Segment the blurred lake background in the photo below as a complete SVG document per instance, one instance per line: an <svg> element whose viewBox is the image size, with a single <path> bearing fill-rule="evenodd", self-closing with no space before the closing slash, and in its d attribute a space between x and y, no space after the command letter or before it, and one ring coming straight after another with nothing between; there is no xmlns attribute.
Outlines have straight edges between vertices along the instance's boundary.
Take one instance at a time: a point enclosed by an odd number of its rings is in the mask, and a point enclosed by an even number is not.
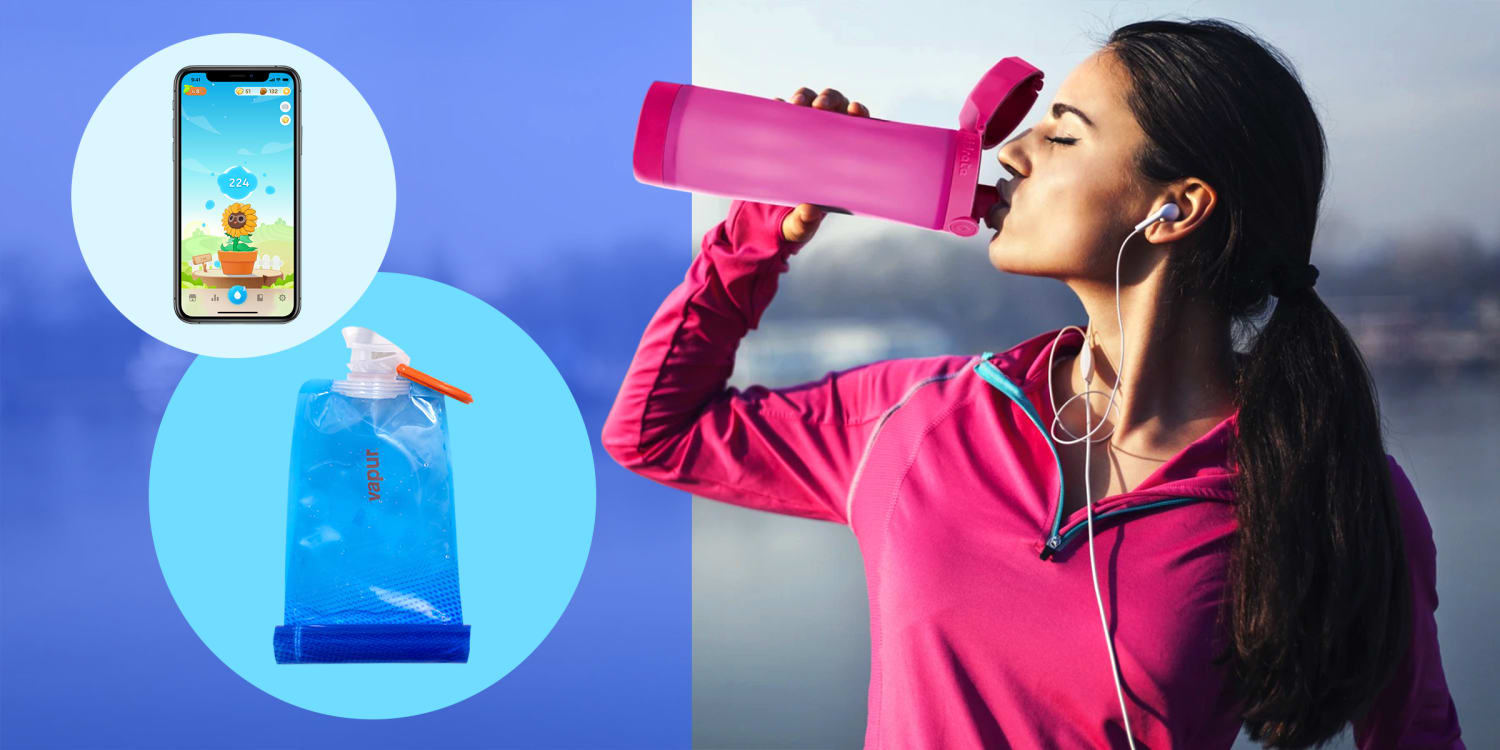
<svg viewBox="0 0 1500 750"><path fill-rule="evenodd" d="M1321 270L1317 291L1354 334L1376 378L1390 451L1414 483L1434 529L1438 553L1439 625L1445 670L1469 747L1500 744L1500 651L1492 632L1500 601L1488 566L1500 521L1500 214L1499 147L1471 136L1500 115L1500 57L1484 32L1500 24L1500 6L1491 4L1363 5L1358 20L1334 7L1282 9L1247 3L1069 3L1011 5L1001 9L975 3L940 3L916 13L893 4L745 4L701 1L694 5L694 84L785 98L799 86L834 87L869 105L876 117L949 126L970 85L997 58L1018 54L1046 72L1046 88L1019 130L1040 119L1062 80L1115 27L1146 18L1219 17L1242 23L1291 57L1317 107L1330 143L1329 183L1312 260ZM856 748L863 740L869 672L868 603L857 543L844 526L753 511L695 498L693 521L694 745L703 748ZM741 347L732 384L790 385L823 377L826 372L880 359L1003 350L1040 332L1084 321L1082 307L1061 282L998 273L988 263L982 234L968 240L867 219L831 215L815 240L792 259L775 301ZM693 237L685 238L684 256L724 214L729 201L695 195ZM990 151L981 180L992 182L1002 174ZM950 21L970 17L974 25L955 35ZM1353 747L1347 732L1333 747Z"/></svg>

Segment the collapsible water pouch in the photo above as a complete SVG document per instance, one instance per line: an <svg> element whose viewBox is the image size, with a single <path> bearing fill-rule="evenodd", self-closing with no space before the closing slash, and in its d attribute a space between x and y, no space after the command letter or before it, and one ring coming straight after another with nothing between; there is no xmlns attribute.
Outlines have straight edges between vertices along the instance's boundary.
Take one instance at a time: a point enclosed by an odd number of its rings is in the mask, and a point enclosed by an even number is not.
<svg viewBox="0 0 1500 750"><path fill-rule="evenodd" d="M342 331L351 353L345 380L308 380L298 394L292 445L288 505L285 624L275 629L273 644L277 663L420 662L466 662L469 649L469 626L463 624L458 577L453 489L444 392L468 403L468 395L411 368L406 353L371 330L349 326Z"/></svg>

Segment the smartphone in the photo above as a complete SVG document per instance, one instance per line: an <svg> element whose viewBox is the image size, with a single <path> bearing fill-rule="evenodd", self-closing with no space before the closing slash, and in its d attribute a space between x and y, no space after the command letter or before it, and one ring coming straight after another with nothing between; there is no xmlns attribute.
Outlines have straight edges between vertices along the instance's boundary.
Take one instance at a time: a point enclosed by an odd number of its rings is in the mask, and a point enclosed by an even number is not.
<svg viewBox="0 0 1500 750"><path fill-rule="evenodd" d="M176 73L174 101L174 239L173 264L174 308L179 319L188 322L288 322L296 317L300 308L301 273L299 223L301 81L294 69L282 66L189 66Z"/></svg>

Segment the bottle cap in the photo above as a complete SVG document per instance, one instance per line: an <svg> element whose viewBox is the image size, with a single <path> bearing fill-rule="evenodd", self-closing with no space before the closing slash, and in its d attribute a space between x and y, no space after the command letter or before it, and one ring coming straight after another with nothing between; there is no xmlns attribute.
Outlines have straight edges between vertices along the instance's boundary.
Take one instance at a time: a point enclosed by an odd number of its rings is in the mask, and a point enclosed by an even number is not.
<svg viewBox="0 0 1500 750"><path fill-rule="evenodd" d="M988 149L995 147L1016 128L1034 104L1043 85L1043 74L1040 70L1018 57L1008 57L1001 60L985 73L963 104L959 117L960 129L981 134L981 148Z"/></svg>
<svg viewBox="0 0 1500 750"><path fill-rule="evenodd" d="M369 329L356 326L343 327L341 332L350 351L347 378L333 382L332 390L349 396L363 398L389 398L402 395L409 391L409 383L397 377L397 367L411 361L407 354L393 343Z"/></svg>

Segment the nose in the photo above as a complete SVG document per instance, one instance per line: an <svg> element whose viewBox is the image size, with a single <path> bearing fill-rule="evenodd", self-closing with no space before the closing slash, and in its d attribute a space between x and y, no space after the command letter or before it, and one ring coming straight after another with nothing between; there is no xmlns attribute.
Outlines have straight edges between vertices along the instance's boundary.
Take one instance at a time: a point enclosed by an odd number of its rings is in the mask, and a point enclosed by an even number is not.
<svg viewBox="0 0 1500 750"><path fill-rule="evenodd" d="M996 158L999 164L1009 172L1013 178L1024 176L1027 172L1024 152L1020 144L1031 131L1030 127L1015 136L998 148L996 152Z"/></svg>

